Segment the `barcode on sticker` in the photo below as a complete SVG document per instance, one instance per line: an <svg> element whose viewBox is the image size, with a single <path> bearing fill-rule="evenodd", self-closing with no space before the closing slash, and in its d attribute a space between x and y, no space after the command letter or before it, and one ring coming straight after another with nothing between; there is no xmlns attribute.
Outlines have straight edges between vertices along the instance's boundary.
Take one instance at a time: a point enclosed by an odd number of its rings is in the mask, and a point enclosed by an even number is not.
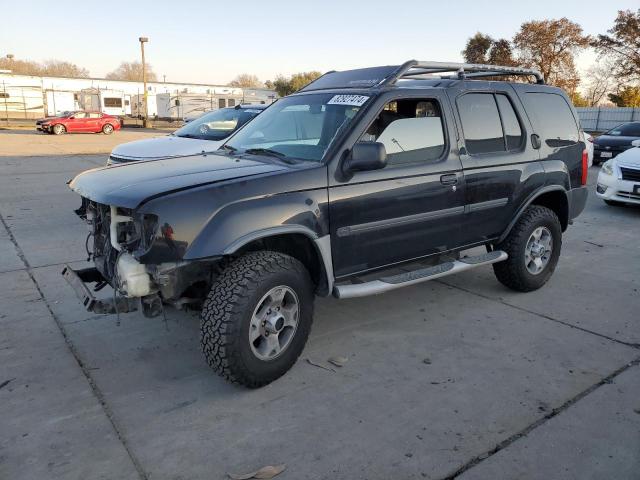
<svg viewBox="0 0 640 480"><path fill-rule="evenodd" d="M355 106L362 106L369 98L368 96L360 95L336 95L327 103L330 104L344 105Z"/></svg>

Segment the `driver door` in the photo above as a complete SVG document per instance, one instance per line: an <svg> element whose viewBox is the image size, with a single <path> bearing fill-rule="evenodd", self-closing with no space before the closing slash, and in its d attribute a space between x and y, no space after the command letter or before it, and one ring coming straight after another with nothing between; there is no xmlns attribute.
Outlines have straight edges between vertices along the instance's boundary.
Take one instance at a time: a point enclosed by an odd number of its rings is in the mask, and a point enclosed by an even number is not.
<svg viewBox="0 0 640 480"><path fill-rule="evenodd" d="M83 132L87 130L86 120L87 114L83 112L76 112L73 117L67 123L67 131L72 132Z"/></svg>
<svg viewBox="0 0 640 480"><path fill-rule="evenodd" d="M415 94L406 97L381 99L374 119L360 136L358 141L376 141L384 144L387 152L387 166L380 170L356 172L344 179L337 174L330 178L329 198L331 242L334 272L337 279L417 258L440 253L460 246L460 224L464 214L464 178L457 148L455 128L448 100L437 92L427 96Z"/></svg>

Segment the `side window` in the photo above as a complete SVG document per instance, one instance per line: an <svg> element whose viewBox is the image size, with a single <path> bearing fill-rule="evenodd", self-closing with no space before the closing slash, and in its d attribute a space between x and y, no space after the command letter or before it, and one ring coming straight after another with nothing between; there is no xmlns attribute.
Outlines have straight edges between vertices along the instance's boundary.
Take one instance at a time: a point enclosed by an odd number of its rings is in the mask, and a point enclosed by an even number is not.
<svg viewBox="0 0 640 480"><path fill-rule="evenodd" d="M89 118L94 118L92 119L100 118L103 116L99 113L93 112L91 113L89 113Z"/></svg>
<svg viewBox="0 0 640 480"><path fill-rule="evenodd" d="M226 100L224 98L220 98L219 100L218 98L218 108L225 108L226 106Z"/></svg>
<svg viewBox="0 0 640 480"><path fill-rule="evenodd" d="M528 111L533 118L534 123L536 127L536 131L547 145L551 147L559 147L572 145L578 142L580 138L577 125L575 119L569 106L565 99L560 95L552 93L536 93L533 92L524 94L524 102Z"/></svg>
<svg viewBox="0 0 640 480"><path fill-rule="evenodd" d="M235 106L235 99L228 99L228 106L231 107Z"/></svg>
<svg viewBox="0 0 640 480"><path fill-rule="evenodd" d="M503 126L507 148L507 150L513 150L517 149L522 145L523 137L523 132L512 104L508 97L503 94L497 94L496 99L499 108Z"/></svg>
<svg viewBox="0 0 640 480"><path fill-rule="evenodd" d="M457 104L461 120L465 141L466 148L469 154L477 154L506 151L500 117L494 95L490 93L470 93L462 96L457 100Z"/></svg>
<svg viewBox="0 0 640 480"><path fill-rule="evenodd" d="M121 108L122 106L122 98L109 97L105 97L104 100L104 106L107 107Z"/></svg>
<svg viewBox="0 0 640 480"><path fill-rule="evenodd" d="M440 106L437 101L430 99L403 99L387 103L374 121L359 140L363 142L379 142L384 144L387 154L387 165L392 166L422 162L432 162L438 160L442 155L445 149L444 128Z"/></svg>
<svg viewBox="0 0 640 480"><path fill-rule="evenodd" d="M87 114L83 112L77 112L74 114L74 118L77 119L83 119L87 117Z"/></svg>

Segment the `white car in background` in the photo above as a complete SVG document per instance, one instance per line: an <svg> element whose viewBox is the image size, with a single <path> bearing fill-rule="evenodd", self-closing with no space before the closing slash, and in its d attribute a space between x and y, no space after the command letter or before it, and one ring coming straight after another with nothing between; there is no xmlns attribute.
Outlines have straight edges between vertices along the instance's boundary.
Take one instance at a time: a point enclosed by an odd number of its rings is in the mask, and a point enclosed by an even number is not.
<svg viewBox="0 0 640 480"><path fill-rule="evenodd" d="M157 160L176 157L188 156L217 150L228 137L264 110L268 105L256 105L245 104L216 110L207 113L188 123L170 135L126 143L116 146L110 154L107 165L119 164L147 160Z"/></svg>
<svg viewBox="0 0 640 480"><path fill-rule="evenodd" d="M631 143L633 147L621 153L603 164L598 176L596 188L596 193L598 197L603 199L608 205L619 205L625 203L640 205L640 140L636 140Z"/></svg>

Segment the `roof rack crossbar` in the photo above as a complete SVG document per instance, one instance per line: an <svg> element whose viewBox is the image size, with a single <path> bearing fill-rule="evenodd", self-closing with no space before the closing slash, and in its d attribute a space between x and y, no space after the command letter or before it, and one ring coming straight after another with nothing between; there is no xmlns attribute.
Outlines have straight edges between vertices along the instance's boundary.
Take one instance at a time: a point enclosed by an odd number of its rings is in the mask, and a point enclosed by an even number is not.
<svg viewBox="0 0 640 480"><path fill-rule="evenodd" d="M477 77L517 75L535 77L538 84L544 84L544 79L541 73L534 69L508 66L477 64L437 62L411 60L406 62L395 71L394 74L383 80L380 85L391 85L396 83L398 79L421 75L448 72L456 72L456 77L450 76L444 76L441 78L457 78L461 79Z"/></svg>

